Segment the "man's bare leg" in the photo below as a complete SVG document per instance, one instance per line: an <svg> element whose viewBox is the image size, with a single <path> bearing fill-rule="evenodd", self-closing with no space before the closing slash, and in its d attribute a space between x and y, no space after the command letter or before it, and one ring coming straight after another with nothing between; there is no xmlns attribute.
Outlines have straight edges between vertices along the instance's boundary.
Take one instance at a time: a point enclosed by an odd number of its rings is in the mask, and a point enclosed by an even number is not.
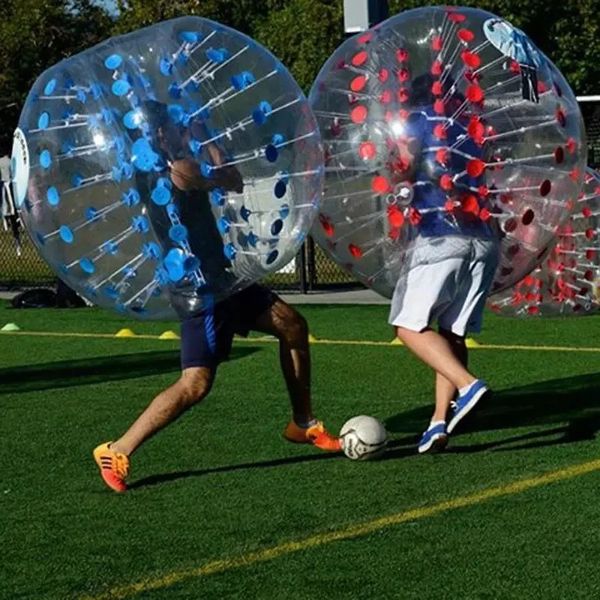
<svg viewBox="0 0 600 600"><path fill-rule="evenodd" d="M121 438L112 443L110 448L116 452L129 456L143 443L157 432L175 420L182 414L205 397L209 393L214 379L215 369L204 367L193 367L184 370L177 382L156 396L153 400Z"/></svg>
<svg viewBox="0 0 600 600"><path fill-rule="evenodd" d="M310 354L308 338L308 326L305 319L293 307L278 299L269 309L258 317L255 327L258 331L275 336L279 341L279 352L281 368L290 398L294 420L299 425L306 424L312 421L314 417L311 404L310 373Z"/></svg>
<svg viewBox="0 0 600 600"><path fill-rule="evenodd" d="M281 367L288 391L292 408L293 418L284 431L284 437L290 441L302 443L310 443L323 450L336 452L341 449L339 438L328 433L323 424L314 417L311 400L310 377L310 354L308 338L308 327L304 318L292 307L278 299L268 310L258 317L254 328L259 331L273 335L279 340L279 350Z"/></svg>
<svg viewBox="0 0 600 600"><path fill-rule="evenodd" d="M457 388L443 375L436 371L435 402L435 409L432 418L432 422L442 421L446 421L448 410L452 401L456 398L457 392ZM450 331L440 328L439 333L448 343L454 355L463 366L467 369L468 361L468 350L466 346L464 337L457 335Z"/></svg>
<svg viewBox="0 0 600 600"><path fill-rule="evenodd" d="M455 355L451 346L447 339L438 333L430 329L419 332L412 331L403 327L396 327L397 336L415 355L450 382L454 388L459 389L468 386L477 379L465 367Z"/></svg>

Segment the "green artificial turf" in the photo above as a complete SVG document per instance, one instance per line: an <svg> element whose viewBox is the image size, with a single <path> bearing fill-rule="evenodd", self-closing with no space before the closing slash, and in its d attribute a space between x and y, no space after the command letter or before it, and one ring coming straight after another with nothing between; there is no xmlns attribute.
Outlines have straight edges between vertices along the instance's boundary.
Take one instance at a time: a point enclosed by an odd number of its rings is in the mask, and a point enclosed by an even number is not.
<svg viewBox="0 0 600 600"><path fill-rule="evenodd" d="M139 590L135 598L354 598L378 600L392 598L599 598L600 582L595 551L598 534L600 472L592 473L385 528L365 536L330 543L220 573L169 580L169 575L296 540L464 496L593 460L600 456L596 435L600 427L600 353L482 348L471 351L471 367L487 379L496 391L494 399L471 420L468 430L452 439L447 453L437 456L417 456L413 444L429 418L433 385L430 372L400 346L313 344L313 391L316 413L334 431L353 415L370 414L384 420L391 436L390 447L382 460L361 464L282 441L281 432L290 414L278 365L277 344L255 340L236 342L231 361L222 366L210 397L150 441L133 457L130 492L119 496L104 488L90 454L95 445L119 435L156 393L178 377L178 342L164 340L0 335L0 434L1 438L0 499L2 558L0 562L0 598L73 598L99 594L140 581L162 581L163 587ZM600 346L600 318L519 321L487 315L484 333L476 338L483 344ZM134 323L100 310L12 310L0 304L0 326L13 321L24 331L114 333L123 327L154 335L177 326L173 323ZM310 306L301 307L317 339L390 341L384 306Z"/></svg>

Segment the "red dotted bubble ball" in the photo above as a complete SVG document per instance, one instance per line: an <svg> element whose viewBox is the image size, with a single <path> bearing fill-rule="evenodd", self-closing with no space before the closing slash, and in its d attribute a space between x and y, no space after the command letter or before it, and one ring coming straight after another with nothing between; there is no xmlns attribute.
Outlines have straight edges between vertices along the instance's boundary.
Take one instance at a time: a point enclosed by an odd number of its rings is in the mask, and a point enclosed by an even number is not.
<svg viewBox="0 0 600 600"><path fill-rule="evenodd" d="M495 313L507 316L530 317L535 316L581 315L600 312L600 173L587 168L583 190L577 199L574 210L565 224L560 227L557 238L557 242L541 265L511 288L491 297L488 301L488 305Z"/></svg>
<svg viewBox="0 0 600 600"><path fill-rule="evenodd" d="M575 96L560 72L523 32L491 13L471 8L428 7L406 11L344 42L325 63L309 95L325 144L326 174L325 193L313 234L325 251L359 280L390 298L408 249L415 238L455 235L495 238L501 241L501 258L492 289L498 291L510 287L538 265L574 206L582 187L586 161L583 123Z"/></svg>

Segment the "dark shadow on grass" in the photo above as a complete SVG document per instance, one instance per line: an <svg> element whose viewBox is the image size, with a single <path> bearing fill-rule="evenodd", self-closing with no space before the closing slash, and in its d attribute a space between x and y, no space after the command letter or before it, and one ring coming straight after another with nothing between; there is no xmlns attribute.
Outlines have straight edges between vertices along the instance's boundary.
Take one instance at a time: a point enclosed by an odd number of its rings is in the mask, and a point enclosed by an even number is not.
<svg viewBox="0 0 600 600"><path fill-rule="evenodd" d="M27 366L0 369L0 394L29 392L123 380L179 371L180 367L180 358L178 349L167 351L155 351L113 356L104 356L73 360L52 362ZM229 360L236 360L258 351L258 347L245 346L233 348Z"/></svg>
<svg viewBox="0 0 600 600"><path fill-rule="evenodd" d="M221 466L217 467L204 469L183 471L153 475L133 482L129 485L129 489L143 488L185 479L204 476L217 473L224 473L242 470L251 470L267 468L273 468L308 462L337 459L349 460L341 453L329 453L319 452L319 453L268 460L264 461ZM397 448L402 444L402 440L394 440L387 446L393 450L388 450L384 456L393 451L395 457L412 455L414 450L407 448Z"/></svg>
<svg viewBox="0 0 600 600"><path fill-rule="evenodd" d="M565 443L570 443L594 439L600 428L600 373L552 380L500 391L493 394L472 418L467 419L459 434L477 431L511 429L516 427L549 425L545 430L515 436L492 442L467 446L452 445L448 452L474 452L493 449L502 450L527 449ZM391 417L385 422L389 432L420 432L430 417L431 406L424 406Z"/></svg>

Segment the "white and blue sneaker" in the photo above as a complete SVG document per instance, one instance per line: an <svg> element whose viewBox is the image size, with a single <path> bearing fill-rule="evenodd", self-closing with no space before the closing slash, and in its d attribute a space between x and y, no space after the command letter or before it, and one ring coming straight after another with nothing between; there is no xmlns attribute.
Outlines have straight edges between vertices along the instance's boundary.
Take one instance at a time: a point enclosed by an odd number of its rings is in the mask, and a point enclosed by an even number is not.
<svg viewBox="0 0 600 600"><path fill-rule="evenodd" d="M486 383L482 380L477 379L462 393L458 397L456 401L452 403L453 415L447 427L447 433L450 435L462 419L466 416L474 409L479 401L489 390Z"/></svg>
<svg viewBox="0 0 600 600"><path fill-rule="evenodd" d="M435 453L443 451L448 443L448 436L446 430L446 423L443 421L437 421L431 423L428 428L423 434L418 445L418 453Z"/></svg>

